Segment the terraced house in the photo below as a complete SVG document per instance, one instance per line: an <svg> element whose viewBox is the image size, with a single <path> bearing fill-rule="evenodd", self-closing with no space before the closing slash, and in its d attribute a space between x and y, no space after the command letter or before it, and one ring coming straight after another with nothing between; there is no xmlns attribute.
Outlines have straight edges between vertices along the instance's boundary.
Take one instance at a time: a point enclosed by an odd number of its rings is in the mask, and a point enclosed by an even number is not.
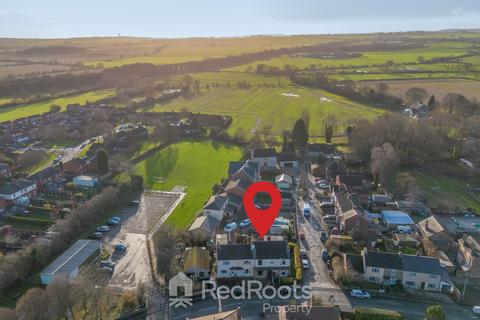
<svg viewBox="0 0 480 320"><path fill-rule="evenodd" d="M365 248L361 253L363 261L364 278L367 281L385 285L393 285L400 284L407 288L412 289L440 292L450 292L453 287L452 283L446 272L440 263L439 259L434 257L381 252L370 252Z"/></svg>

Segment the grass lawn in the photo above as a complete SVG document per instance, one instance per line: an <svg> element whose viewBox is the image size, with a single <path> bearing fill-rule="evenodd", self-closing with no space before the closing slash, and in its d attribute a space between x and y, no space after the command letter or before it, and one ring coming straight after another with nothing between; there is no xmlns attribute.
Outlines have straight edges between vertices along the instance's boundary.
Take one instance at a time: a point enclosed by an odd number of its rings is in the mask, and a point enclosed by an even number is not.
<svg viewBox="0 0 480 320"><path fill-rule="evenodd" d="M113 90L101 90L99 91L94 91L81 94L78 94L65 97L52 99L36 103L6 108L0 108L0 122L14 120L20 118L48 112L50 109L51 105L59 105L64 111L68 104L77 103L84 104L87 102L93 102L112 95L116 92Z"/></svg>
<svg viewBox="0 0 480 320"><path fill-rule="evenodd" d="M457 178L436 173L415 171L411 173L415 176L418 185L425 194L427 200L427 204L432 207L437 207L446 204L452 206L458 206L466 208L474 208L478 214L480 211L480 202L468 194L465 190L467 182L463 179Z"/></svg>
<svg viewBox="0 0 480 320"><path fill-rule="evenodd" d="M47 156L41 161L30 167L25 169L24 172L30 175L35 173L49 166L53 161L56 157L58 153L54 152L47 151L46 154Z"/></svg>
<svg viewBox="0 0 480 320"><path fill-rule="evenodd" d="M135 172L143 177L146 188L170 191L175 185L186 186L187 195L167 220L171 224L180 229L186 228L195 218L196 214L212 193L212 186L226 177L229 161L238 160L242 157L243 151L237 147L209 141L183 141L168 147L136 165Z"/></svg>
<svg viewBox="0 0 480 320"><path fill-rule="evenodd" d="M269 88L262 85L255 85L248 89L240 89L233 85L229 88L212 88L208 90L204 88L193 97L176 99L166 104L158 104L145 110L160 112L187 108L187 111L228 115L233 116L233 123L229 130L232 134L239 128L243 128L245 135L253 129L258 129L265 125L271 126L273 134L280 136L284 130L291 130L295 121L300 117L305 109L310 113L310 136L324 136L322 121L329 115L333 115L343 122L352 119L365 118L370 119L375 118L383 114L384 110L351 101L343 97L320 90L297 87L287 83L278 85L279 81L286 81L282 78L272 78L262 77L273 84ZM216 77L222 82L223 77L232 78L232 73L217 73ZM245 81L249 81L251 75L239 73L235 77L245 77ZM285 94L294 94L289 96Z"/></svg>

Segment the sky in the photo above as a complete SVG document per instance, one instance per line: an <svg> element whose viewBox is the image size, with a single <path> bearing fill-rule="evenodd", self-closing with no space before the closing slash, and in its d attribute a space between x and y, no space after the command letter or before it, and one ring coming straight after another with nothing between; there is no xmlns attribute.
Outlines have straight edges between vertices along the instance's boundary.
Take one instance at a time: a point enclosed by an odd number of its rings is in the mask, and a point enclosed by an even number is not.
<svg viewBox="0 0 480 320"><path fill-rule="evenodd" d="M356 33L473 28L480 28L480 0L297 0L114 0L3 0L0 9L0 37L35 38L59 38L97 36L139 36L161 38L209 36L221 37L266 34L317 34Z"/></svg>

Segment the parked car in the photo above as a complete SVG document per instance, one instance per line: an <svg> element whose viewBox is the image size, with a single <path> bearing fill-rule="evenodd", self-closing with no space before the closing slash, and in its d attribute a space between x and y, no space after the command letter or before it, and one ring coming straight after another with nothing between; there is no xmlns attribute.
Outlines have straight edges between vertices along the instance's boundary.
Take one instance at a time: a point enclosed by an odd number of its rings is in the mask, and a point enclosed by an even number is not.
<svg viewBox="0 0 480 320"><path fill-rule="evenodd" d="M103 235L102 232L95 232L89 235L90 240L91 239L101 239Z"/></svg>
<svg viewBox="0 0 480 320"><path fill-rule="evenodd" d="M130 207L138 207L140 203L140 201L138 200L134 200L129 202L126 204Z"/></svg>
<svg viewBox="0 0 480 320"><path fill-rule="evenodd" d="M321 241L324 241L328 240L328 235L327 231L322 229L320 232L320 237Z"/></svg>
<svg viewBox="0 0 480 320"><path fill-rule="evenodd" d="M110 226L115 226L119 225L119 221L118 220L114 220L110 218L110 219L107 220L106 224Z"/></svg>
<svg viewBox="0 0 480 320"><path fill-rule="evenodd" d="M309 269L309 263L307 259L302 259L302 268L305 269Z"/></svg>
<svg viewBox="0 0 480 320"><path fill-rule="evenodd" d="M325 261L329 261L331 258L327 250L326 249L322 249L322 259Z"/></svg>
<svg viewBox="0 0 480 320"><path fill-rule="evenodd" d="M115 220L119 222L121 222L121 218L117 216L114 216L109 219L114 220Z"/></svg>
<svg viewBox="0 0 480 320"><path fill-rule="evenodd" d="M305 214L309 214L311 213L310 210L310 205L308 203L304 203L303 209L303 213Z"/></svg>
<svg viewBox="0 0 480 320"><path fill-rule="evenodd" d="M353 289L350 294L351 296L352 297L362 299L370 299L371 297L371 296L368 292L358 289Z"/></svg>
<svg viewBox="0 0 480 320"><path fill-rule="evenodd" d="M325 220L336 220L336 216L334 215L327 215L322 218Z"/></svg>
<svg viewBox="0 0 480 320"><path fill-rule="evenodd" d="M224 232L229 233L227 232L235 231L237 228L237 224L234 222L232 223L227 224L224 228Z"/></svg>
<svg viewBox="0 0 480 320"><path fill-rule="evenodd" d="M475 314L480 314L480 305L477 305L472 308L472 312Z"/></svg>
<svg viewBox="0 0 480 320"><path fill-rule="evenodd" d="M123 244L116 244L114 247L115 250L118 251L125 252L127 249L127 245Z"/></svg>
<svg viewBox="0 0 480 320"><path fill-rule="evenodd" d="M98 227L96 229L97 232L107 232L109 231L109 227L105 225Z"/></svg>
<svg viewBox="0 0 480 320"><path fill-rule="evenodd" d="M306 251L302 249L300 252L301 258L304 259L308 259L308 256Z"/></svg>
<svg viewBox="0 0 480 320"><path fill-rule="evenodd" d="M244 220L239 224L241 228L244 228L250 225L251 223L250 219L246 219Z"/></svg>
<svg viewBox="0 0 480 320"><path fill-rule="evenodd" d="M109 260L103 260L105 261L101 261L100 264L101 267L105 267L114 268L116 264L113 261Z"/></svg>
<svg viewBox="0 0 480 320"><path fill-rule="evenodd" d="M101 268L103 269L101 270L103 270L111 274L114 272L114 268L108 267L109 266L105 266Z"/></svg>

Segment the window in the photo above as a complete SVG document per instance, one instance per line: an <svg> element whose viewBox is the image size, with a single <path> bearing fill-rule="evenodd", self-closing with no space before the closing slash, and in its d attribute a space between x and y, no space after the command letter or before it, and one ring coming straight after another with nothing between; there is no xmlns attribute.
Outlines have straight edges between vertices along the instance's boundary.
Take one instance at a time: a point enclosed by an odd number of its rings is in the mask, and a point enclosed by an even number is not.
<svg viewBox="0 0 480 320"><path fill-rule="evenodd" d="M247 261L244 261L245 266L246 265L250 265L251 262L249 260L245 260Z"/></svg>
<svg viewBox="0 0 480 320"><path fill-rule="evenodd" d="M430 278L435 279L437 278L437 275L435 274L430 274Z"/></svg>
<svg viewBox="0 0 480 320"><path fill-rule="evenodd" d="M244 270L247 275L249 273L249 269L246 269Z"/></svg>
<svg viewBox="0 0 480 320"><path fill-rule="evenodd" d="M223 265L226 266L230 265L230 261L223 261Z"/></svg>
<svg viewBox="0 0 480 320"><path fill-rule="evenodd" d="M407 286L415 286L415 282L413 281L406 281L405 284Z"/></svg>
<svg viewBox="0 0 480 320"><path fill-rule="evenodd" d="M258 265L261 266L263 265L263 260L258 260Z"/></svg>
<svg viewBox="0 0 480 320"><path fill-rule="evenodd" d="M257 270L257 275L260 276L264 275L263 274L263 270L259 270L258 272Z"/></svg>
<svg viewBox="0 0 480 320"><path fill-rule="evenodd" d="M409 272L409 276L411 276L415 277L416 275L416 273L414 272Z"/></svg>
<svg viewBox="0 0 480 320"><path fill-rule="evenodd" d="M221 270L222 275L223 274L226 274L227 272L227 270Z"/></svg>
<svg viewBox="0 0 480 320"><path fill-rule="evenodd" d="M432 289L436 288L436 285L432 283L430 283L430 285L429 283L427 287L430 289Z"/></svg>
<svg viewBox="0 0 480 320"><path fill-rule="evenodd" d="M282 265L286 265L286 261L284 260L282 260Z"/></svg>
<svg viewBox="0 0 480 320"><path fill-rule="evenodd" d="M369 276L369 281L377 282L380 280L378 279L380 278L376 277L371 276L370 278Z"/></svg>
<svg viewBox="0 0 480 320"><path fill-rule="evenodd" d="M377 273L381 272L380 271L380 269L378 268L372 268L372 272Z"/></svg>

